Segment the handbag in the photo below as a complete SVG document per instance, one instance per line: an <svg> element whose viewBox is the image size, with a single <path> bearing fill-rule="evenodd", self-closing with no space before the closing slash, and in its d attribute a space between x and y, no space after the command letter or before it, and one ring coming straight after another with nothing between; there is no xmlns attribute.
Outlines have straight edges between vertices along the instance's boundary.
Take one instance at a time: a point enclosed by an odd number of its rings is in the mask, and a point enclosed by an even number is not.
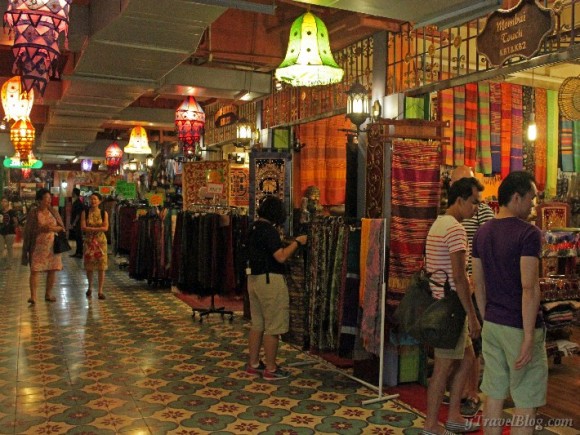
<svg viewBox="0 0 580 435"><path fill-rule="evenodd" d="M435 302L429 285L430 281L431 273L427 273L423 268L419 271L414 273L402 299L394 314L396 320L397 320L401 330L415 338L420 340L419 320L427 308Z"/></svg>
<svg viewBox="0 0 580 435"><path fill-rule="evenodd" d="M72 249L67 239L66 233L65 231L61 231L61 232L56 233L54 237L53 252L56 254L64 253Z"/></svg>

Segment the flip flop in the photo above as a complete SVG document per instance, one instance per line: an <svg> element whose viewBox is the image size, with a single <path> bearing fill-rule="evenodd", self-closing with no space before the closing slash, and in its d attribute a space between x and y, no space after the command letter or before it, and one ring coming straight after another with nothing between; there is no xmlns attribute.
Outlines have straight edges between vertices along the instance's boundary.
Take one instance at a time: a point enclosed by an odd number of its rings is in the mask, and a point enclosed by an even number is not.
<svg viewBox="0 0 580 435"><path fill-rule="evenodd" d="M479 431L481 429L481 425L470 420L463 423L453 422L448 421L445 425L445 428L450 431L454 432L457 434L475 432Z"/></svg>

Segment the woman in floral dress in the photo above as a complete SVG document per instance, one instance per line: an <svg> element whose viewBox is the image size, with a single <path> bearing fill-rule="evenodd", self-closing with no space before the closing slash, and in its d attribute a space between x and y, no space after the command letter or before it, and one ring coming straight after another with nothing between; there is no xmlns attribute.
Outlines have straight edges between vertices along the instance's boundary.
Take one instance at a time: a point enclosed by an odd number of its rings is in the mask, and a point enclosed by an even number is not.
<svg viewBox="0 0 580 435"><path fill-rule="evenodd" d="M29 279L30 295L28 302L33 306L36 302L36 293L40 272L47 272L45 291L45 301L55 302L56 298L51 294L55 281L55 272L62 269L61 254L54 254L53 249L55 233L64 231L64 225L60 216L52 208L52 196L48 190L43 188L37 191L36 196L37 206L30 209L26 221L24 232L22 258L22 265L30 265L31 270Z"/></svg>
<svg viewBox="0 0 580 435"><path fill-rule="evenodd" d="M102 198L100 194L95 192L90 195L90 207L88 211L83 212L81 219L81 228L84 233L83 255L85 268L88 281L88 289L85 296L90 297L92 294L93 272L98 270L98 298L102 300L106 298L103 291L105 272L108 268L107 247L107 241L105 233L109 227L108 213L100 209Z"/></svg>

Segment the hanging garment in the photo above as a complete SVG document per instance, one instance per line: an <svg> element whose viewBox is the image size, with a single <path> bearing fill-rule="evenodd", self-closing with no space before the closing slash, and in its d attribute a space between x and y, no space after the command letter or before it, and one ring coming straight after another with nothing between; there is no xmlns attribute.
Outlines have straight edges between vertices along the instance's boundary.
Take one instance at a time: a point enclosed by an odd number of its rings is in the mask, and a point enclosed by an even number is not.
<svg viewBox="0 0 580 435"><path fill-rule="evenodd" d="M556 194L558 171L558 151L559 113L557 91L547 90L547 148L546 171L546 198L553 198Z"/></svg>
<svg viewBox="0 0 580 435"><path fill-rule="evenodd" d="M478 100L477 83L470 83L465 85L465 136L464 143L465 149L464 164L474 169L476 165L476 156L478 133L478 128L477 124L478 118Z"/></svg>
<svg viewBox="0 0 580 435"><path fill-rule="evenodd" d="M574 166L575 172L580 172L580 121L573 121L573 142L574 162Z"/></svg>
<svg viewBox="0 0 580 435"><path fill-rule="evenodd" d="M454 108L453 95L453 89L447 89L439 92L441 119L444 122L449 122L449 128L444 128L444 132L443 136L449 138L442 142L442 164L451 166L454 164L453 155L454 133L453 112Z"/></svg>
<svg viewBox="0 0 580 435"><path fill-rule="evenodd" d="M453 88L454 94L454 164L457 166L461 166L465 164L465 90L465 86L457 86Z"/></svg>
<svg viewBox="0 0 580 435"><path fill-rule="evenodd" d="M523 168L522 153L522 136L523 128L522 105L522 87L519 85L512 85L511 89L512 95L512 113L511 140L510 163L510 172L515 171L521 171Z"/></svg>
<svg viewBox="0 0 580 435"><path fill-rule="evenodd" d="M562 171L567 172L574 172L573 140L573 121L561 119L560 124L560 150L562 166Z"/></svg>
<svg viewBox="0 0 580 435"><path fill-rule="evenodd" d="M502 107L501 84L492 82L490 82L490 137L492 166L492 173L501 173L501 127Z"/></svg>
<svg viewBox="0 0 580 435"><path fill-rule="evenodd" d="M523 107L523 134L522 141L523 145L522 160L523 170L535 175L535 141L530 141L527 136L528 127L531 122L531 117L534 112L533 101L534 89L531 87L523 86L523 97L522 101Z"/></svg>
<svg viewBox="0 0 580 435"><path fill-rule="evenodd" d="M490 86L488 82L482 82L478 84L478 131L479 136L478 138L477 171L491 176L492 170L491 143L490 114Z"/></svg>
<svg viewBox="0 0 580 435"><path fill-rule="evenodd" d="M546 89L539 88L535 88L535 107L537 131L537 137L535 143L535 178L537 185L538 191L544 191L546 186L547 166L547 137L546 133L547 125L547 96Z"/></svg>
<svg viewBox="0 0 580 435"><path fill-rule="evenodd" d="M501 111L502 115L501 120L501 173L502 179L509 175L510 170L512 131L512 85L504 82L505 83L501 83L501 94L502 106Z"/></svg>

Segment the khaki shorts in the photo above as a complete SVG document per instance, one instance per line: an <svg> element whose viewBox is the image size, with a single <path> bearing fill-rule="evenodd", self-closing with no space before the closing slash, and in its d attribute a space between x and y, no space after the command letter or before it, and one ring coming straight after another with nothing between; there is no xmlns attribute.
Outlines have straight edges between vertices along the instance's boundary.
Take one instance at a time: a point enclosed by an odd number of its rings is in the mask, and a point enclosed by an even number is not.
<svg viewBox="0 0 580 435"><path fill-rule="evenodd" d="M284 275L269 273L270 284L266 282L266 274L258 275L248 275L248 289L252 322L251 330L262 331L267 335L279 335L288 332L289 328L289 294Z"/></svg>
<svg viewBox="0 0 580 435"><path fill-rule="evenodd" d="M448 349L434 348L434 355L438 358L442 358L460 360L464 358L465 349L473 345L469 336L468 332L468 328L467 315L466 317L463 329L457 343L456 347L453 349Z"/></svg>
<svg viewBox="0 0 580 435"><path fill-rule="evenodd" d="M523 368L517 371L514 367L516 359L518 358L523 337L523 329L501 325L490 322L485 322L482 331L483 347L482 352L485 364L481 389L490 398L500 400L505 399L510 393L516 408L536 408L546 404L548 372L548 364L545 346L545 332L543 328L537 328L534 332L534 340L533 359Z"/></svg>

